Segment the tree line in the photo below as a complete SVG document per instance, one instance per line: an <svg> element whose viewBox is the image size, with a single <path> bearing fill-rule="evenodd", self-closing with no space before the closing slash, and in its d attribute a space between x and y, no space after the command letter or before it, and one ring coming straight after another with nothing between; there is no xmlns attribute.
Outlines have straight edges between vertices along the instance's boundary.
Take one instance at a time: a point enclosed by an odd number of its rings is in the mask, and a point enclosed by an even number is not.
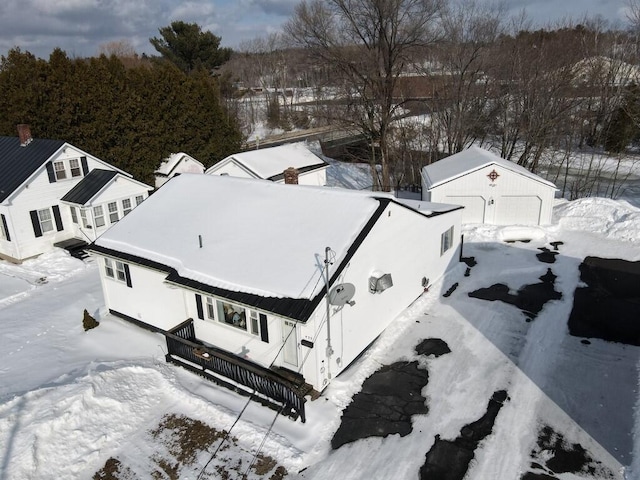
<svg viewBox="0 0 640 480"><path fill-rule="evenodd" d="M209 166L242 146L242 138L260 121L286 129L330 125L362 135L368 147L357 160L370 162L374 188L385 190L404 184L419 184L421 166L474 144L490 147L503 157L564 184L570 198L597 192L600 176L608 174L597 154L604 151L620 155L609 195L631 170L622 154L640 137L640 81L639 54L640 9L630 8L628 29L610 28L602 20L585 18L579 24L568 20L552 28L533 29L525 17L507 17L502 6L474 0L305 0L298 5L282 32L247 42L236 52L220 47L220 38L196 25L178 21L159 30L160 36L149 39L161 57L140 57L125 44L109 44L98 58L72 59L57 49L46 62L16 48L0 61L0 134L13 134L16 123L30 123L36 136L65 139L149 182L160 160L172 152L185 151ZM591 158L573 156L577 152L591 151Z"/></svg>
<svg viewBox="0 0 640 480"><path fill-rule="evenodd" d="M187 152L208 166L239 150L242 143L242 135L233 116L228 113L221 102L218 80L210 75L210 68L223 62L230 56L230 50L218 48L220 39L209 32L201 32L197 25L174 22L171 27L159 30L165 37L153 39L166 56L155 58L141 58L128 48L126 42L107 45L105 50L113 53L89 58L70 58L63 50L55 49L46 61L16 47L0 60L0 135L16 136L16 124L29 123L34 137L64 140L132 174L139 180L153 184L153 172L168 155L182 151ZM173 26L178 29L180 39L190 27L199 55L191 55L190 61L178 65L170 55L174 50L188 56L188 49L174 41Z"/></svg>
<svg viewBox="0 0 640 480"><path fill-rule="evenodd" d="M268 94L267 121L278 122L284 128L293 128L301 118L305 125L331 124L358 132L368 139L375 188L388 189L403 184L419 184L422 165L460 151L473 143L488 147L536 173L542 170L554 181L575 177L581 180L564 182L573 197L591 193L605 166L596 156L597 151L620 155L639 137L640 99L637 85L640 81L638 37L640 14L624 28L611 28L601 19L568 20L549 28L533 29L525 16L509 17L500 5L470 0L311 0L300 3L282 33L248 42L224 66L244 89L235 93L238 112L252 104L252 86ZM593 153L591 160L576 162L572 153L580 151Z"/></svg>

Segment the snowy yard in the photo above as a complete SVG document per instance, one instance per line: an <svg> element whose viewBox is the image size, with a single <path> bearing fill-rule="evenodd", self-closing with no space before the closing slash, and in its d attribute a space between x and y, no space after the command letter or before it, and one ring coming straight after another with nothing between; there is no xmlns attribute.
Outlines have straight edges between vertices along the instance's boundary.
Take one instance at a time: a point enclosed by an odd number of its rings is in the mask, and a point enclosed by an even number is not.
<svg viewBox="0 0 640 480"><path fill-rule="evenodd" d="M506 392L489 434L478 441L465 479L513 479L640 478L640 346L570 336L567 325L575 288L581 283L579 267L586 255L640 261L640 210L623 201L587 199L555 206L556 225L528 231L533 241L508 243L509 228L482 226L466 228L464 257L474 257L477 264L469 269L463 262L451 274L415 301L351 368L334 380L319 399L307 402L307 424L277 417L274 411L247 401L165 361L165 339L107 315L101 308L103 301L95 263L75 260L60 250L17 266L0 261L0 479L111 478L243 478L283 478L294 478L315 479L418 479L429 452L444 441L455 442L465 428L484 416L495 392ZM385 365L401 361L414 362L429 375L422 392L428 412L412 415L409 434L361 439L331 450L331 441L341 422L341 414L369 376ZM468 294L501 282L513 297L524 286L538 283L549 269L554 273L553 288L562 298L546 302L536 316L528 314L510 303L471 298ZM451 351L438 357L416 354L415 347L424 339L441 339ZM562 470L557 439L571 455L581 451L581 463ZM536 255L556 241L562 242L552 263L541 262ZM101 322L97 328L85 332L81 324L84 308ZM230 438L222 444L223 431L230 431Z"/></svg>

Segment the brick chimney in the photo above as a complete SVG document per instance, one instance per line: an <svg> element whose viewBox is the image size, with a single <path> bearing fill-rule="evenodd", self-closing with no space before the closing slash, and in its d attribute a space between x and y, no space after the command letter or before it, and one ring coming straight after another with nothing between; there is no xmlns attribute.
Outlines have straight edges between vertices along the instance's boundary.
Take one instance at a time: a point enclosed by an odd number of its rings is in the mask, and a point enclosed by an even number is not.
<svg viewBox="0 0 640 480"><path fill-rule="evenodd" d="M17 127L19 140L22 147L27 146L32 140L30 128L29 124L18 124Z"/></svg>
<svg viewBox="0 0 640 480"><path fill-rule="evenodd" d="M285 185L286 184L298 184L298 178L299 174L297 169L293 167L289 167L283 172Z"/></svg>

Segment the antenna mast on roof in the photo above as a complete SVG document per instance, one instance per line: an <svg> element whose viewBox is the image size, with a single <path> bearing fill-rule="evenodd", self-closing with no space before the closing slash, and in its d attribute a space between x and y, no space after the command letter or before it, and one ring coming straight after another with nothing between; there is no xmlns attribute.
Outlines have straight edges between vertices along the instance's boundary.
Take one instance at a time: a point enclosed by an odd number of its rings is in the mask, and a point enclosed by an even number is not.
<svg viewBox="0 0 640 480"><path fill-rule="evenodd" d="M327 370L328 378L331 379L331 357L334 352L332 348L331 341L330 313L329 285L329 267L330 263L329 258L330 247L325 247L325 270L326 296L327 341L326 353L327 359Z"/></svg>

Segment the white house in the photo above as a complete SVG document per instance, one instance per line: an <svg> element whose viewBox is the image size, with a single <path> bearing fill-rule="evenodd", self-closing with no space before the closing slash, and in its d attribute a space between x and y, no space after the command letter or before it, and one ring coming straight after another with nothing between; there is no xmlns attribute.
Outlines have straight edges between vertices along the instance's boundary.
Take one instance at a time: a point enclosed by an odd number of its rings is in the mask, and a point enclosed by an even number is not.
<svg viewBox="0 0 640 480"><path fill-rule="evenodd" d="M421 202L402 202L386 194L303 186L208 175L185 174L171 180L136 210L101 236L89 249L98 260L106 305L113 314L156 331L172 332L188 318L191 347L202 344L207 355L235 358L271 371L292 372L319 392L336 376L345 369L400 313L459 260L461 207ZM177 352L169 348L168 358L179 356L193 364L199 347ZM326 296L327 265L329 284L329 305Z"/></svg>
<svg viewBox="0 0 640 480"><path fill-rule="evenodd" d="M204 173L205 169L204 165L194 158L183 152L178 153L174 153L162 161L161 164L154 173L155 179L155 187L159 188L171 178L174 176L184 173Z"/></svg>
<svg viewBox="0 0 640 480"><path fill-rule="evenodd" d="M525 168L478 147L472 147L424 167L422 171L422 198L426 201L450 203L465 206L462 223L480 223L500 225L545 225L551 223L553 203L556 189L554 184L534 174Z"/></svg>
<svg viewBox="0 0 640 480"><path fill-rule="evenodd" d="M285 184L284 171L291 168L295 169L297 174L297 183L304 185L326 186L326 171L328 164L310 150L303 142L288 144L279 146L248 151L234 154L222 160L206 170L205 174L216 175L227 175L235 177L263 179Z"/></svg>
<svg viewBox="0 0 640 480"><path fill-rule="evenodd" d="M44 253L57 245L64 245L75 240L89 243L109 225L114 223L145 199L152 187L133 180L130 175L83 151L63 141L32 138L28 125L19 125L18 137L0 137L0 258L16 262Z"/></svg>

